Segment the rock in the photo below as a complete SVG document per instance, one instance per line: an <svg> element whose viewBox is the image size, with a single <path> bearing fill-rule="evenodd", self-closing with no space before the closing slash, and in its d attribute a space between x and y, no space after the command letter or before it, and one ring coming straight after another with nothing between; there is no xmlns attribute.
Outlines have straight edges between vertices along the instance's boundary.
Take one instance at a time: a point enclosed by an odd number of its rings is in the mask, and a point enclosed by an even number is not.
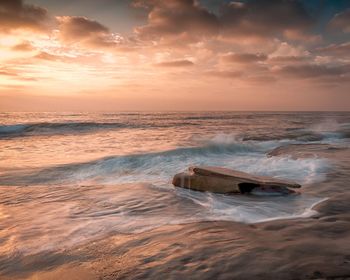
<svg viewBox="0 0 350 280"><path fill-rule="evenodd" d="M339 144L335 145L325 144L318 144L308 143L306 144L290 144L281 146L273 149L267 155L268 157L279 156L290 156L294 159L303 158L313 158L320 155L324 157L331 156L334 154L334 151L341 150L345 150L348 148Z"/></svg>
<svg viewBox="0 0 350 280"><path fill-rule="evenodd" d="M200 191L207 191L217 193L222 193L226 194L231 193L238 193L245 194L243 193L264 194L285 194L294 193L294 191L288 188L300 188L301 186L294 182L279 179L271 177L253 175L239 171L219 167L193 166L195 167L190 167L188 172L183 172L175 175L172 182L174 186Z"/></svg>

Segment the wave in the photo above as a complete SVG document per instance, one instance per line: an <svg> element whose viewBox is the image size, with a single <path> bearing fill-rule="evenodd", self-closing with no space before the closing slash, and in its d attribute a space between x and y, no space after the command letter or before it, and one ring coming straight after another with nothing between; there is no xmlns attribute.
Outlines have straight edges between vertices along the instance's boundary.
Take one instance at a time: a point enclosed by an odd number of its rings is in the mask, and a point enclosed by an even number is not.
<svg viewBox="0 0 350 280"><path fill-rule="evenodd" d="M120 121L114 122L91 122L87 121L81 122L52 122L24 123L9 125L0 125L0 138L10 138L31 136L52 135L64 135L90 133L101 131L112 131L120 129L146 129L169 128L179 127L206 126L211 126L207 123L203 124L194 120L208 120L219 116L190 116L181 120L167 119L160 119L156 121L143 120L142 122L136 119L124 122ZM350 138L350 123L344 123L340 124L335 122L330 121L324 123L313 125L308 128L302 127L288 127L274 131L268 130L243 131L238 128L236 132L235 139L240 139L244 141L254 141L258 142L279 141L319 142L326 141L335 141ZM225 134L219 134L220 139Z"/></svg>
<svg viewBox="0 0 350 280"><path fill-rule="evenodd" d="M0 138L4 138L23 137L28 136L51 135L77 134L82 133L91 133L97 131L106 130L129 129L162 128L181 126L195 126L199 124L195 123L188 122L174 123L170 123L172 122L155 124L153 123L145 123L141 124L133 123L109 122L72 122L52 123L44 122L42 123L30 123L26 124L4 125L0 125Z"/></svg>
<svg viewBox="0 0 350 280"><path fill-rule="evenodd" d="M310 216L314 213L313 206L325 199L304 194L284 197L232 196L198 192L172 187L171 181L174 174L186 170L188 166L200 164L222 166L260 175L266 175L295 180L303 185L323 180L328 167L328 161L316 158L296 159L288 157L267 157L266 152L279 145L284 141L271 141L259 142L242 140L234 134L220 134L208 139L200 139L200 146L184 147L164 151L129 155L115 155L84 162L67 164L35 169L12 170L0 173L0 185L4 194L0 200L0 206L12 206L18 210L15 215L11 215L2 222L9 228L14 224L18 225L15 232L10 232L8 239L3 242L14 242L18 245L21 240L27 240L21 243L20 250L31 253L56 248L61 249L100 237L110 232L131 233L142 232L169 224L180 224L207 221L233 221L247 223L257 223L277 219L285 219ZM29 232L33 238L25 239Z"/></svg>
<svg viewBox="0 0 350 280"><path fill-rule="evenodd" d="M340 123L334 119L329 119L325 121L317 124L312 125L309 130L313 132L318 133L322 135L324 139L329 140L348 138L350 137L350 123L346 122L344 123Z"/></svg>
<svg viewBox="0 0 350 280"><path fill-rule="evenodd" d="M6 135L20 133L26 130L26 128L30 125L18 124L16 125L4 125L0 126L0 135Z"/></svg>
<svg viewBox="0 0 350 280"><path fill-rule="evenodd" d="M248 141L261 141L282 140L291 140L303 142L314 142L326 140L332 138L339 138L339 139L343 138L341 134L339 133L315 133L307 131L299 131L292 133L288 133L277 135L259 135L255 136L253 135L245 136L244 135L243 140Z"/></svg>
<svg viewBox="0 0 350 280"><path fill-rule="evenodd" d="M327 164L325 160L315 158L303 159L294 159L287 157L267 157L265 152L277 143L270 142L269 145L233 140L224 144L220 138L198 147L183 147L167 151L120 156L111 156L87 162L61 165L41 169L19 170L9 172L0 176L0 185L25 185L58 184L94 183L111 184L145 182L157 185L169 185L174 174L185 170L192 165L210 165L227 167L259 175L265 175L296 180L301 183L309 183L320 179L320 176Z"/></svg>
<svg viewBox="0 0 350 280"><path fill-rule="evenodd" d="M15 137L39 135L50 135L61 134L80 133L84 133L89 132L95 130L106 130L122 128L127 128L132 127L128 124L116 123L107 123L85 122L74 122L52 123L45 122L41 123L30 123L26 124L6 125L0 125L0 137Z"/></svg>
<svg viewBox="0 0 350 280"><path fill-rule="evenodd" d="M261 141L282 140L287 140L303 142L316 142L333 141L345 139L350 137L350 129L346 130L328 131L318 131L318 132L303 128L290 128L285 130L286 132L282 131L277 134L273 134L247 135L242 137L243 140L248 141Z"/></svg>

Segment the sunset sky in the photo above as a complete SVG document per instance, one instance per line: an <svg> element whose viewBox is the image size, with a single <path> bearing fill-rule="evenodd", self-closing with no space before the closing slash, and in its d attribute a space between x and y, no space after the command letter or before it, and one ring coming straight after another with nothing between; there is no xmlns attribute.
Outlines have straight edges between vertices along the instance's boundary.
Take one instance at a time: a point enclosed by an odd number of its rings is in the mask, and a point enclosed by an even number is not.
<svg viewBox="0 0 350 280"><path fill-rule="evenodd" d="M50 0L0 0L0 111L127 111L150 110L158 111L207 110L350 110L350 0L307 0L301 1L279 0L226 1L222 0Z"/></svg>

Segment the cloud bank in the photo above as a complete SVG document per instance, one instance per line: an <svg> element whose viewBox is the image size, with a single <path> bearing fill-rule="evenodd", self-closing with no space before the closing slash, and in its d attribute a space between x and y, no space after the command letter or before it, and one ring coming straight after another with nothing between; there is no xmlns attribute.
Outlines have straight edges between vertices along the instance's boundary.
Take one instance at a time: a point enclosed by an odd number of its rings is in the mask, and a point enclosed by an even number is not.
<svg viewBox="0 0 350 280"><path fill-rule="evenodd" d="M283 92L285 88L302 88L292 92L312 91L319 92L327 88L337 88L343 97L350 82L350 7L322 17L314 11L321 11L321 6L312 9L301 0L202 1L196 0L129 0L129 7L134 13L144 16L141 21L135 20L130 33L119 32L118 25L111 25L87 15L57 15L51 7L41 7L17 0L0 0L0 21L1 83L0 88L15 89L28 88L39 91L55 91L62 84L70 85L68 90L76 93L89 92L93 89L111 93L132 88L138 92L151 95L181 86L185 99L186 92L195 95L201 92L223 92L227 93L249 91Z"/></svg>

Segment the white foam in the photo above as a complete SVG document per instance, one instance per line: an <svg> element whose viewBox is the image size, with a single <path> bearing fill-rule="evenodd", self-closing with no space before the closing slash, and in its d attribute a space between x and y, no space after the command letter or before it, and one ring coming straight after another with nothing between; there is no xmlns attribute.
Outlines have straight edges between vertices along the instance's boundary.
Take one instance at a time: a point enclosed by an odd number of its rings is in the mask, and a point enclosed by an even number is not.
<svg viewBox="0 0 350 280"><path fill-rule="evenodd" d="M156 156L141 160L138 167L132 159L130 163L127 159L120 160L116 159L102 165L93 166L76 173L74 180L87 178L93 182L109 184L146 182L158 185L170 182L174 174L185 170L192 165L205 165L220 166L235 169L249 173L260 175L273 176L283 179L290 179L302 184L307 184L322 181L329 165L327 160L316 158L294 159L290 157L268 157L261 153L227 154L222 153L218 154L200 154L185 156Z"/></svg>
<svg viewBox="0 0 350 280"><path fill-rule="evenodd" d="M341 126L335 119L327 119L322 122L315 124L310 127L310 130L314 132L334 132L339 130Z"/></svg>
<svg viewBox="0 0 350 280"><path fill-rule="evenodd" d="M235 196L230 196L207 193L200 193L187 190L179 190L178 193L181 197L190 199L195 203L199 205L205 209L203 215L204 220L215 221L231 221L247 223L257 223L282 219L305 218L313 216L317 213L313 208L318 204L326 200L328 198L313 197L306 195L293 195L281 197L268 197L246 196L239 195Z"/></svg>

